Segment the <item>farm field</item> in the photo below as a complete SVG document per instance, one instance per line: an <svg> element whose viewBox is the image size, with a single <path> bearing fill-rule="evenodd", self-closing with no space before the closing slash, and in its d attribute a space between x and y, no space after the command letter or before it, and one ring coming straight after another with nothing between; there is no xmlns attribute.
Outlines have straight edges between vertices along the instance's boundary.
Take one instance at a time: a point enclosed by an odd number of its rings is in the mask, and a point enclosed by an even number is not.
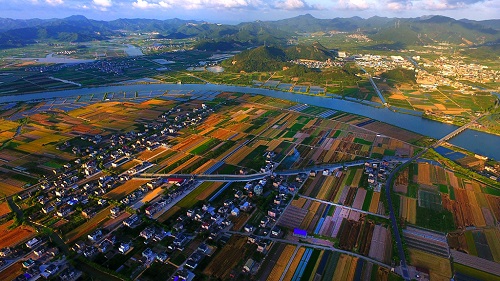
<svg viewBox="0 0 500 281"><path fill-rule="evenodd" d="M0 181L0 196L4 197L5 196L9 196L17 193L23 190L23 188L16 186L13 185L6 182L8 180L3 180L5 181ZM10 179L9 181L12 183L12 182Z"/></svg>
<svg viewBox="0 0 500 281"><path fill-rule="evenodd" d="M213 276L219 278L223 280L227 280L234 266L246 255L248 251L248 247L246 241L246 237L237 236L233 236L217 255L212 259L204 270L203 273L209 276Z"/></svg>
<svg viewBox="0 0 500 281"><path fill-rule="evenodd" d="M277 222L279 226L285 227L291 230L298 228L306 230L310 234L322 237L338 239L338 247L341 249L358 252L360 254L374 258L386 263L390 255L390 247L387 246L391 244L390 233L387 228L366 219L359 212L345 208L328 205L304 198L300 198L296 200L293 200Z"/></svg>
<svg viewBox="0 0 500 281"><path fill-rule="evenodd" d="M279 281L283 273L285 268L293 254L295 249L295 246L291 245L286 245L277 262L274 266L271 272L267 278L267 281Z"/></svg>
<svg viewBox="0 0 500 281"><path fill-rule="evenodd" d="M107 198L115 200L119 200L123 198L137 189L142 185L147 183L150 180L142 179L132 179L113 189L109 192L104 195L105 198Z"/></svg>
<svg viewBox="0 0 500 281"><path fill-rule="evenodd" d="M14 279L23 273L24 273L24 269L22 265L22 260L11 265L5 269L1 272L0 273L0 280L16 280Z"/></svg>
<svg viewBox="0 0 500 281"><path fill-rule="evenodd" d="M0 217L1 217L11 212L9 205L7 201L3 201L5 202L0 203Z"/></svg>
<svg viewBox="0 0 500 281"><path fill-rule="evenodd" d="M21 225L14 228L10 230L10 226L15 222L13 221L9 221L0 225L0 237L3 237L0 241L0 248L9 247L13 247L21 243L26 241L32 237L36 235L36 233L34 229L28 226Z"/></svg>
<svg viewBox="0 0 500 281"><path fill-rule="evenodd" d="M108 206L102 210L85 223L79 226L66 234L65 238L68 244L69 243L73 242L79 238L83 235L89 233L107 220L110 214L110 210L113 206Z"/></svg>
<svg viewBox="0 0 500 281"><path fill-rule="evenodd" d="M440 231L450 231L471 226L482 227L492 227L500 214L496 205L500 197L487 193L491 190L483 183L468 179L442 167L424 162L411 165L408 170L399 174L394 187L395 191L401 194L399 201L399 216L412 224ZM429 219L431 213L439 212L445 221Z"/></svg>
<svg viewBox="0 0 500 281"><path fill-rule="evenodd" d="M281 253L281 257L286 256L283 260L279 259L273 269L273 270L266 280L279 280L281 276L285 280L341 280L389 280L389 269L375 265L372 263L352 256L330 251L318 250L306 247L300 247L296 252L295 256L290 260L290 256L296 248L291 245L287 245ZM279 266L280 269L290 263L289 270L280 274L272 274L278 271L274 269Z"/></svg>
<svg viewBox="0 0 500 281"><path fill-rule="evenodd" d="M500 231L495 228L487 228L489 229L476 230L472 231L472 230L453 232L448 234L448 242L451 249L464 252L474 256L494 262L500 263Z"/></svg>
<svg viewBox="0 0 500 281"><path fill-rule="evenodd" d="M452 273L450 260L418 250L409 248L408 252L409 250L410 260L412 265L421 267L429 269L430 275L431 280L450 280Z"/></svg>

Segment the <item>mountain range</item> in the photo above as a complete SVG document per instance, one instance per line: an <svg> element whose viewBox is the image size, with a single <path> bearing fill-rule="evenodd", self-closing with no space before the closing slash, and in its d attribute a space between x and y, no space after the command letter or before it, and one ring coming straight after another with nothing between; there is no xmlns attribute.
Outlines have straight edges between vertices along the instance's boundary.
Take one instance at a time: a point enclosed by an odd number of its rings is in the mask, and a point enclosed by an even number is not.
<svg viewBox="0 0 500 281"><path fill-rule="evenodd" d="M437 42L462 43L469 45L496 44L500 41L500 20L475 21L466 19L456 20L452 18L441 16L430 16L415 18L397 18L373 17L366 19L358 17L326 19L319 19L307 14L287 19L274 21L259 21L242 23L235 25L218 24L198 21L175 19L162 20L150 19L120 19L109 21L100 21L88 19L83 16L73 16L61 19L35 19L23 20L0 18L0 48L6 48L17 47L43 40L55 40L67 42L80 42L94 40L104 40L114 36L121 36L125 32L158 32L157 37L174 39L191 38L197 38L199 42L198 48L207 50L222 49L230 49L253 46L261 44L274 45L283 45L292 36L302 33L325 32L339 32L360 33L377 42L399 45L423 45Z"/></svg>

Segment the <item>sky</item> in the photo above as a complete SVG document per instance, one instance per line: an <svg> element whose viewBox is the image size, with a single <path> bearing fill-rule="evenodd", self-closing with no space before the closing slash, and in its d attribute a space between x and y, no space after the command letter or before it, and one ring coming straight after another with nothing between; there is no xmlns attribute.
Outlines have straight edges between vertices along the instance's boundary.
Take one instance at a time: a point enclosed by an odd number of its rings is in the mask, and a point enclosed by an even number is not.
<svg viewBox="0 0 500 281"><path fill-rule="evenodd" d="M145 18L164 19L179 18L187 20L202 20L218 23L237 23L246 21L283 19L308 13L318 18L330 18L359 16L365 18L373 16L398 17L417 17L427 15L443 15L458 19L466 18L475 20L494 19L500 18L500 0L495 0L0 0L0 17L21 19L36 18L61 18L73 15L83 15L90 19L103 20L113 20L119 18Z"/></svg>

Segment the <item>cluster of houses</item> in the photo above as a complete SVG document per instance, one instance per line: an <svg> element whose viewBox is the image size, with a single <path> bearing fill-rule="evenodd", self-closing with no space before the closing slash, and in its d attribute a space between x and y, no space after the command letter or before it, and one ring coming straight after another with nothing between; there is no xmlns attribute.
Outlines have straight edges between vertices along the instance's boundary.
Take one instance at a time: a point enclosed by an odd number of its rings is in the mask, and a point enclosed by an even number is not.
<svg viewBox="0 0 500 281"><path fill-rule="evenodd" d="M57 148L62 151L73 153L77 156L76 160L61 165L53 170L53 175L49 174L40 181L39 188L43 193L31 190L18 195L18 200L27 200L41 205L40 212L31 212L27 218L31 221L39 221L50 216L63 218L67 221L72 221L74 216L80 216L89 219L105 208L109 203L100 197L116 187L131 179L132 174L148 169L153 164L145 162L133 168L135 171L118 175L106 175L102 173L102 169L118 168L133 159L135 155L145 150L151 150L161 145L167 145L168 140L184 127L198 124L214 110L203 104L197 108L184 109L175 107L165 112L154 122L142 123L138 131L101 135L82 132L80 137L60 144ZM79 253L86 257L92 257L101 252L105 252L114 246L116 241L110 238L105 238L103 230L99 229L88 235L91 245L77 243L74 248ZM175 182L179 187L157 202L146 208L146 214L150 215L162 208L171 200L186 190L190 187L183 180ZM128 195L122 204L128 205L141 198L158 184L153 181ZM63 280L77 279L81 274L74 270L68 270L67 266L58 265L56 270L51 266L38 273L42 275L46 270L49 278L54 270L68 278ZM36 238L27 242L27 251L44 255L55 251L37 250ZM127 226L133 227L141 224L141 217L133 215L122 222ZM16 249L2 249L0 254L4 257L11 257L20 251ZM117 207L111 209L111 216L116 217L122 211ZM164 233L155 231L151 239L161 239ZM128 243L124 243L115 246L126 251ZM35 271L37 263L28 262L27 265Z"/></svg>
<svg viewBox="0 0 500 281"><path fill-rule="evenodd" d="M50 279L55 278L56 275L59 275L59 279L53 279L56 280L66 280L73 281L78 279L82 274L82 272L72 267L61 255L58 248L51 246L46 239L36 237L29 240L24 244L22 249L18 249L4 248L0 250L0 268L4 268L12 263L22 260L21 264L23 268L24 272L15 278L16 281L32 280L36 280L42 277L45 279Z"/></svg>
<svg viewBox="0 0 500 281"><path fill-rule="evenodd" d="M386 181L387 177L390 173L395 165L387 161L383 161L381 162L372 162L370 163L366 162L364 166L364 173L368 175L368 184L375 190L379 192L382 186Z"/></svg>

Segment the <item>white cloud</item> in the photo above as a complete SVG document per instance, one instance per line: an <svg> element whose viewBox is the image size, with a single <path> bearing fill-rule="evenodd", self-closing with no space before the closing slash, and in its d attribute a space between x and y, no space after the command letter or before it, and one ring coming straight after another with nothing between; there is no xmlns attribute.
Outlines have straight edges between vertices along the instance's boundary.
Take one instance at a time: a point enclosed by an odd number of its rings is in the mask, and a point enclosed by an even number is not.
<svg viewBox="0 0 500 281"><path fill-rule="evenodd" d="M260 0L164 0L160 1L156 0L136 0L132 4L133 7L141 9L153 9L162 8L166 9L171 8L180 8L188 10L209 9L222 9L253 8L264 7L268 6ZM290 1L302 1L300 0L287 0Z"/></svg>
<svg viewBox="0 0 500 281"><path fill-rule="evenodd" d="M135 7L141 9L146 9L155 8L159 7L159 4L153 3L148 2L144 0L137 0L137 1L132 3L133 7Z"/></svg>
<svg viewBox="0 0 500 281"><path fill-rule="evenodd" d="M308 5L302 0L286 0L282 1L278 1L275 5L276 8L281 9L290 10L294 10L308 8Z"/></svg>
<svg viewBox="0 0 500 281"><path fill-rule="evenodd" d="M112 4L111 0L93 0L93 4L100 7L111 7L112 5Z"/></svg>
<svg viewBox="0 0 500 281"><path fill-rule="evenodd" d="M350 10L366 10L370 8L370 3L365 0L339 0L338 4L341 9Z"/></svg>
<svg viewBox="0 0 500 281"><path fill-rule="evenodd" d="M412 2L410 1L396 2L398 1L390 1L386 4L388 9L392 11L401 11L411 9L413 6Z"/></svg>
<svg viewBox="0 0 500 281"><path fill-rule="evenodd" d="M59 5L64 3L64 1L62 0L45 0L48 4L53 5Z"/></svg>

